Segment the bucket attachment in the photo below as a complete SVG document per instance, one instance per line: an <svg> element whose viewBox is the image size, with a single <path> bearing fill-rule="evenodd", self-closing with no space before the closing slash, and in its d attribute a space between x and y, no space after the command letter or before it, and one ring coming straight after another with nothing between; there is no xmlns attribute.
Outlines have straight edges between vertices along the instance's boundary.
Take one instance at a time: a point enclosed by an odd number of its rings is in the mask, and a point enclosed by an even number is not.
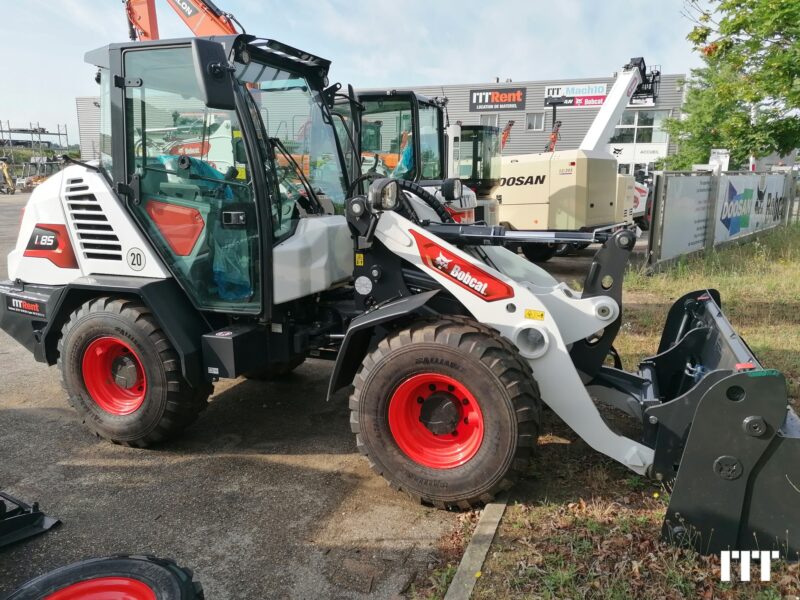
<svg viewBox="0 0 800 600"><path fill-rule="evenodd" d="M693 546L700 554L717 553L723 550L780 550L784 559L800 559L800 419L789 406L785 379L778 371L764 370L744 340L737 335L721 310L719 294L714 290L704 290L685 295L670 310L658 354L640 364L641 375L651 386L642 397L645 442L655 448L651 474L659 480L675 482L661 535L670 542Z"/></svg>
<svg viewBox="0 0 800 600"><path fill-rule="evenodd" d="M730 375L718 381L704 393L698 404L685 446L661 534L670 541L690 545L703 554L718 553L722 550L780 550L783 558L794 560L800 559L800 420L788 406L785 378L779 372L770 370L754 370Z"/></svg>

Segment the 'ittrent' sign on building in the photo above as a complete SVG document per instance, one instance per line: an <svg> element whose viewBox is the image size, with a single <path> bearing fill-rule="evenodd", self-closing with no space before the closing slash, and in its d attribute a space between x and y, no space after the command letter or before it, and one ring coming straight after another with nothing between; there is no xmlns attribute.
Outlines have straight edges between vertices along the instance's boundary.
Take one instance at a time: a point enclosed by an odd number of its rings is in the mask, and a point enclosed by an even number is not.
<svg viewBox="0 0 800 600"><path fill-rule="evenodd" d="M526 88L521 87L519 88L502 88L470 90L470 103L469 108L470 112L483 111L514 110L524 110L526 106Z"/></svg>

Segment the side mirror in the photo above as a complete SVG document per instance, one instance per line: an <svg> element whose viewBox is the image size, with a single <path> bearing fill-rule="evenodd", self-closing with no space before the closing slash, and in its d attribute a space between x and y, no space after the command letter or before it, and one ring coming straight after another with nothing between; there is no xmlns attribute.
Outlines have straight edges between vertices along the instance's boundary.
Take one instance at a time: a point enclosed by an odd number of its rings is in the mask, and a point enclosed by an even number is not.
<svg viewBox="0 0 800 600"><path fill-rule="evenodd" d="M235 98L233 84L228 63L228 59L222 44L204 39L194 38L192 42L192 51L195 74L202 98L208 108L226 110L235 110Z"/></svg>
<svg viewBox="0 0 800 600"><path fill-rule="evenodd" d="M441 193L446 201L453 201L461 198L463 189L463 185L461 179L451 178L443 181L441 188Z"/></svg>

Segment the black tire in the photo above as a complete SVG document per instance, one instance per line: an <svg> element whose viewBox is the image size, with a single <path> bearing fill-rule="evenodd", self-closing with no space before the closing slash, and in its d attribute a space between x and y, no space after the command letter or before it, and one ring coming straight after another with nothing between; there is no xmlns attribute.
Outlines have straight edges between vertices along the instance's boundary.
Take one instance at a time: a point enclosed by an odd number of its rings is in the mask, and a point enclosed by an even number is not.
<svg viewBox="0 0 800 600"><path fill-rule="evenodd" d="M521 249L523 254L530 262L545 262L551 259L556 253L557 249L557 245L553 244L522 244Z"/></svg>
<svg viewBox="0 0 800 600"><path fill-rule="evenodd" d="M386 479L392 488L404 491L417 501L443 508L467 509L491 501L498 492L509 489L526 468L538 435L541 410L538 386L527 363L520 358L515 348L495 331L466 318L444 317L437 320L424 320L387 336L365 358L354 380L354 390L350 398L351 428L356 435L357 448L369 459L371 468ZM413 377L430 373L446 376L461 383L477 403L482 414L483 436L478 450L465 463L452 467L432 468L415 460L401 449L389 423L389 408L402 384Z"/></svg>
<svg viewBox="0 0 800 600"><path fill-rule="evenodd" d="M563 244L558 244L555 251L554 256L561 257L567 256L572 253L575 249L572 244L565 243Z"/></svg>
<svg viewBox="0 0 800 600"><path fill-rule="evenodd" d="M194 389L182 378L180 359L149 309L138 302L127 299L104 297L89 301L72 313L63 328L58 344L58 363L62 376L62 385L69 397L70 404L75 408L85 425L99 437L127 446L145 447L174 437L195 420L207 404L207 399L213 389L209 383ZM141 405L129 414L110 412L102 407L90 393L84 375L84 357L91 344L101 339L118 340L131 350L146 378Z"/></svg>
<svg viewBox="0 0 800 600"><path fill-rule="evenodd" d="M150 590L157 600L204 600L204 595L201 584L193 580L193 574L191 570L179 567L174 561L150 556L136 556L120 555L104 558L94 558L62 567L29 581L12 593L6 600L41 600L58 591L67 593L69 586L76 586L74 597L78 597L81 583L108 577L123 577L140 583L130 583L137 589ZM132 597L118 590L119 596L110 595L105 597Z"/></svg>
<svg viewBox="0 0 800 600"><path fill-rule="evenodd" d="M244 374L245 378L256 380L268 381L285 377L294 371L298 367L305 362L305 357L301 356L292 359L286 362L274 363L260 370L249 372Z"/></svg>

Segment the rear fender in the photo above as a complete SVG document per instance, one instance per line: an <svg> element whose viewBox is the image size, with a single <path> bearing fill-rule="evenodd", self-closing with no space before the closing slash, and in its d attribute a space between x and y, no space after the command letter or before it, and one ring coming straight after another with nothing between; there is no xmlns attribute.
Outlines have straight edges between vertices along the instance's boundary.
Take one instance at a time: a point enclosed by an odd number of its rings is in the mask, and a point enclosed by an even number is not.
<svg viewBox="0 0 800 600"><path fill-rule="evenodd" d="M194 388L206 381L203 371L201 340L202 335L209 332L211 328L174 279L154 279L117 276L94 276L80 278L67 285L52 308L51 317L41 333L41 356L36 358L51 365L56 363L58 356L57 345L61 330L72 312L86 302L98 297L111 295L139 300L150 309L180 357L183 376Z"/></svg>
<svg viewBox="0 0 800 600"><path fill-rule="evenodd" d="M405 297L382 305L354 319L349 326L340 348L329 384L328 399L337 391L351 383L371 345L377 329L395 325L400 321L404 321L413 315L433 315L437 313L426 304L438 293L439 289Z"/></svg>

